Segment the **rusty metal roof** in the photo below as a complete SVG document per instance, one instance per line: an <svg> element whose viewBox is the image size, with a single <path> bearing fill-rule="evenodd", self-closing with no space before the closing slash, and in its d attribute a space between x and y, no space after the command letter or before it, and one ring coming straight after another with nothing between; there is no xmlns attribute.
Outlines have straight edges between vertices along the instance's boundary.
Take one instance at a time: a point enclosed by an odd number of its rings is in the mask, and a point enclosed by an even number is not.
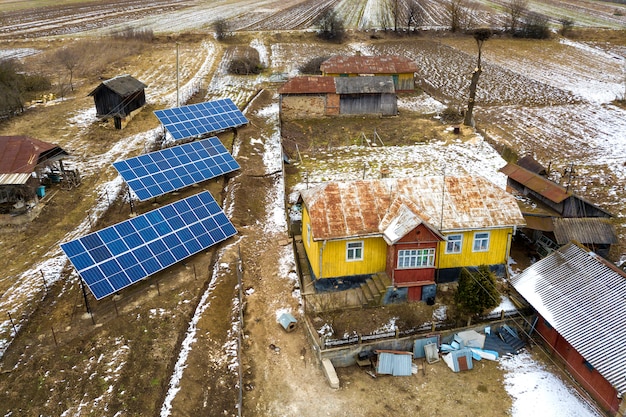
<svg viewBox="0 0 626 417"><path fill-rule="evenodd" d="M391 76L367 76L365 77L337 77L335 82L336 86L336 90L338 94L366 94L395 93L395 89L393 79Z"/></svg>
<svg viewBox="0 0 626 417"><path fill-rule="evenodd" d="M539 175L545 175L547 171L545 167L542 166L539 162L534 159L532 155L527 155L517 160L517 165Z"/></svg>
<svg viewBox="0 0 626 417"><path fill-rule="evenodd" d="M147 87L144 83L127 74L123 75L120 75L110 79L104 81L97 87L91 92L87 95L92 96L97 93L97 91L106 86L106 87L120 96L124 97L142 90Z"/></svg>
<svg viewBox="0 0 626 417"><path fill-rule="evenodd" d="M278 89L278 94L308 94L331 93L336 93L335 81L335 77L321 76L298 76L291 79Z"/></svg>
<svg viewBox="0 0 626 417"><path fill-rule="evenodd" d="M368 236L380 236L389 226L394 218L388 214L394 210L393 205L402 203L422 221L429 224L431 228L442 233L466 230L522 226L526 223L513 196L482 177L445 177L445 188L443 176L394 179L368 180L345 182L328 182L300 192L311 219L312 237L317 240L339 239Z"/></svg>
<svg viewBox="0 0 626 417"><path fill-rule="evenodd" d="M572 193L567 191L566 188L559 185L542 176L532 172L515 164L509 163L499 170L515 181L556 203L559 203L572 195Z"/></svg>
<svg viewBox="0 0 626 417"><path fill-rule="evenodd" d="M553 218L555 239L559 245L565 244L573 240L586 244L617 244L618 240L615 229L610 219L604 218Z"/></svg>
<svg viewBox="0 0 626 417"><path fill-rule="evenodd" d="M417 63L408 58L397 56L362 56L334 56L323 62L320 67L322 73L327 74L395 74L414 73L418 71Z"/></svg>
<svg viewBox="0 0 626 417"><path fill-rule="evenodd" d="M510 279L515 288L551 326L615 388L620 396L626 393L626 342L626 274L594 253L589 251L581 245L570 243L535 263L518 275Z"/></svg>

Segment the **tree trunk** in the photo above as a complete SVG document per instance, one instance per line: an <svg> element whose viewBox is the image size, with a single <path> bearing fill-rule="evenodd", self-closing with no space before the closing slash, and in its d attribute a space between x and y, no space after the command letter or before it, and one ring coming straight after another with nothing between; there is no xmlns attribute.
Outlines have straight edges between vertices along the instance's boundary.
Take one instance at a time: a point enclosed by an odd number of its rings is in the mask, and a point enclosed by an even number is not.
<svg viewBox="0 0 626 417"><path fill-rule="evenodd" d="M467 110L465 114L464 121L465 126L474 126L473 119L473 110L475 102L476 91L479 78L482 71L480 66L475 69L472 75L472 81L471 79L469 99Z"/></svg>

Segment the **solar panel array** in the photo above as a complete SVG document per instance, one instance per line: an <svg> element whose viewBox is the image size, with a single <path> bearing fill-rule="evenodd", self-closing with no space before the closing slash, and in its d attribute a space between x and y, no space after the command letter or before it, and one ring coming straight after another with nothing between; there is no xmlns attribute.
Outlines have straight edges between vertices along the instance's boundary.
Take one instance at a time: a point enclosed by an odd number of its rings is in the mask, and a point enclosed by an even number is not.
<svg viewBox="0 0 626 417"><path fill-rule="evenodd" d="M163 110L158 110L154 112L156 116L175 140L185 139L240 126L248 123L248 121L231 99L227 98L218 100Z"/></svg>
<svg viewBox="0 0 626 417"><path fill-rule="evenodd" d="M74 240L61 244L63 250L96 299L101 299L236 234L235 228L209 192L205 191Z"/></svg>
<svg viewBox="0 0 626 417"><path fill-rule="evenodd" d="M154 152L114 163L114 166L140 200L144 201L190 185L222 175L241 168L217 137L213 137L204 140L188 143Z"/></svg>

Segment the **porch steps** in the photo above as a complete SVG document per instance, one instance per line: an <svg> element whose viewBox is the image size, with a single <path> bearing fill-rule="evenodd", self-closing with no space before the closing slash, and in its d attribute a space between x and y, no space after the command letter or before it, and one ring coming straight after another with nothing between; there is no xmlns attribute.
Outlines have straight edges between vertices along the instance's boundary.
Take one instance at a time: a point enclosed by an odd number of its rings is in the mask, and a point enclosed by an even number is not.
<svg viewBox="0 0 626 417"><path fill-rule="evenodd" d="M382 304L383 297L386 292L387 287L391 285L391 281L385 273L378 273L380 274L373 275L364 282L357 291L364 306L377 306Z"/></svg>

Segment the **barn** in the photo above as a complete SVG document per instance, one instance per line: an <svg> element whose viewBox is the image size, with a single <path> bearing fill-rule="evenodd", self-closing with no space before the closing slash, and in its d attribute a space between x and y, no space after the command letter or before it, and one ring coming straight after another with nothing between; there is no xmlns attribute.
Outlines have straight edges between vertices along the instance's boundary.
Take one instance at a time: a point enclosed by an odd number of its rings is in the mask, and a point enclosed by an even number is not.
<svg viewBox="0 0 626 417"><path fill-rule="evenodd" d="M512 287L536 310L536 318L529 333L533 336L538 334L552 356L558 358L564 363L568 373L574 377L609 415L626 416L626 403L622 400L626 392L626 351L624 347L626 339L626 273L578 243L571 242L532 265L521 273L511 278Z"/></svg>
<svg viewBox="0 0 626 417"><path fill-rule="evenodd" d="M68 156L68 153L56 145L26 136L0 136L0 214L13 216L13 215L26 213L36 206L40 198L44 196L45 190L42 184L44 179L50 181L57 182L61 180L62 164L62 159Z"/></svg>
<svg viewBox="0 0 626 417"><path fill-rule="evenodd" d="M366 114L389 116L397 115L397 99L392 77L385 76L357 77L300 76L292 78L279 89L281 118L286 119L328 116Z"/></svg>
<svg viewBox="0 0 626 417"><path fill-rule="evenodd" d="M122 129L138 111L140 111L146 103L145 92L146 85L129 75L121 75L104 81L88 94L94 98L97 115L97 117L106 120L112 117L116 129Z"/></svg>
<svg viewBox="0 0 626 417"><path fill-rule="evenodd" d="M390 76L393 80L396 92L413 92L415 85L415 75L418 71L418 67L416 63L408 58L397 56L367 56L357 55L355 56L334 56L323 62L320 66L322 75L338 77L379 76Z"/></svg>

